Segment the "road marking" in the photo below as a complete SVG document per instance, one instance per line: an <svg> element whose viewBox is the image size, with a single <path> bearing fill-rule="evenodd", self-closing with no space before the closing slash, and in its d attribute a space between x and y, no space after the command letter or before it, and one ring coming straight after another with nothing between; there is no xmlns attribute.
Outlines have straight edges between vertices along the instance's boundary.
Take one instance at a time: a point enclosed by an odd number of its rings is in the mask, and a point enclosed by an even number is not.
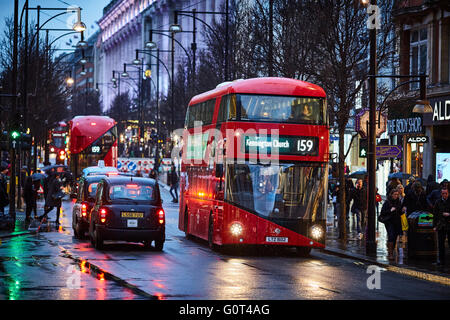
<svg viewBox="0 0 450 320"><path fill-rule="evenodd" d="M393 266L383 266L389 271L390 271L409 276L423 280L425 280L445 285L450 286L450 278L445 277L433 274L422 272L404 268L401 268Z"/></svg>

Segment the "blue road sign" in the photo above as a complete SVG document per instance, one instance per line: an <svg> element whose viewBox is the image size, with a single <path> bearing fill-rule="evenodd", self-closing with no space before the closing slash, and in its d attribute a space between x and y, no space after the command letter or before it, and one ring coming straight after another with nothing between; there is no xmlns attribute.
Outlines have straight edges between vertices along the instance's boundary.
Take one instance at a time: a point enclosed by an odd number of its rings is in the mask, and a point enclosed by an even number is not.
<svg viewBox="0 0 450 320"><path fill-rule="evenodd" d="M402 152L402 147L393 145L393 146L388 145L386 146L376 146L376 157L379 158L396 158L401 156Z"/></svg>

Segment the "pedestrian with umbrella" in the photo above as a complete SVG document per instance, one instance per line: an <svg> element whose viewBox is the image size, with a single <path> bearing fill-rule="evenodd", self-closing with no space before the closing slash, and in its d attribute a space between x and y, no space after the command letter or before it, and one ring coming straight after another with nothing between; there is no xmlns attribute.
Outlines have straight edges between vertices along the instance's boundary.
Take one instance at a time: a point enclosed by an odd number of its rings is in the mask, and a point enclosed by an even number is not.
<svg viewBox="0 0 450 320"><path fill-rule="evenodd" d="M59 219L61 211L62 199L64 195L62 188L63 185L60 176L61 176L59 172L56 172L53 179L50 179L50 181L46 198L45 208L44 215L40 216L39 218L41 221L44 217L47 218L48 213L56 207L57 212L56 213L56 224L59 225Z"/></svg>

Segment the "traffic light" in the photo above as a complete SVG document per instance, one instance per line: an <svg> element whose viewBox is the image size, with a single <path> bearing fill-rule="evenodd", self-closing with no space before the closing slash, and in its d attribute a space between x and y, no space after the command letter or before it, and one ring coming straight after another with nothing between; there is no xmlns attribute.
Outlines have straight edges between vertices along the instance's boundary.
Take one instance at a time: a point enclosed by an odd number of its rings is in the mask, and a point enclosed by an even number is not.
<svg viewBox="0 0 450 320"><path fill-rule="evenodd" d="M362 158L367 158L368 144L368 140L366 139L360 139L359 144L359 157Z"/></svg>
<svg viewBox="0 0 450 320"><path fill-rule="evenodd" d="M0 151L8 151L9 149L9 145L8 141L9 141L8 137L8 133L7 131L3 131L1 132L0 133Z"/></svg>
<svg viewBox="0 0 450 320"><path fill-rule="evenodd" d="M21 145L21 149L25 151L30 150L31 150L32 144L32 138L30 134L25 133L21 133L20 141Z"/></svg>
<svg viewBox="0 0 450 320"><path fill-rule="evenodd" d="M10 132L10 135L11 141L19 141L21 136L21 134L18 130L14 130Z"/></svg>

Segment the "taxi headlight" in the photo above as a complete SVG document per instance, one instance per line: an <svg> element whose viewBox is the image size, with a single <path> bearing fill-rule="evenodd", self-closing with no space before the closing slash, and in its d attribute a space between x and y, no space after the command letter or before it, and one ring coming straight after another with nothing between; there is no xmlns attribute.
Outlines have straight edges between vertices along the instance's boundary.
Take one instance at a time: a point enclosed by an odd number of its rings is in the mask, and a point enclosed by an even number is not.
<svg viewBox="0 0 450 320"><path fill-rule="evenodd" d="M230 227L230 231L233 236L240 236L238 235L242 234L243 228L241 224L239 223L233 223Z"/></svg>
<svg viewBox="0 0 450 320"><path fill-rule="evenodd" d="M322 238L324 233L322 227L318 225L315 225L311 227L311 237L317 240Z"/></svg>

